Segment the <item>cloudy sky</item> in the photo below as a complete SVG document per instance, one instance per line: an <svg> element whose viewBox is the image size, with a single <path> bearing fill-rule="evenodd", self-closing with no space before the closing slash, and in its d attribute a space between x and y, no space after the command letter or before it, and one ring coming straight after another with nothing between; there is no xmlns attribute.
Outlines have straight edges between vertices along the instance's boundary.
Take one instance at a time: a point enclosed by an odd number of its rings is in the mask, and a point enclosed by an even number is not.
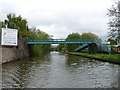
<svg viewBox="0 0 120 90"><path fill-rule="evenodd" d="M0 17L0 21L3 21L8 13L15 13L16 15L20 15L19 14L28 21L28 25L31 27L35 27L41 29L41 30L46 32L49 34L55 36L52 38L66 38L69 33L75 32L79 33L90 32L97 34L100 38L105 39L107 35L107 28L108 18L106 15L106 14L108 10L111 6L112 5L114 0L0 0L0 12L1 10Z"/></svg>

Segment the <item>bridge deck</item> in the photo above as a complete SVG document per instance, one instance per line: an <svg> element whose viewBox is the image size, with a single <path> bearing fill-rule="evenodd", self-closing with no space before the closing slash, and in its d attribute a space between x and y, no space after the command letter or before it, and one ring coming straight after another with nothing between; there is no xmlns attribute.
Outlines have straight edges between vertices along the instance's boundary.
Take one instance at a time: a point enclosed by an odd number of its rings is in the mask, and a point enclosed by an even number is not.
<svg viewBox="0 0 120 90"><path fill-rule="evenodd" d="M92 43L96 44L98 48L102 50L103 51L107 52L111 52L111 51L108 46L103 46L102 41L97 39L52 39L44 40L46 39L42 40L27 40L27 44L29 45L40 44L82 44L83 46L86 45L88 45ZM81 46L76 49L75 50L75 51L82 50L80 49L85 48ZM86 47L87 46L85 46L85 47Z"/></svg>
<svg viewBox="0 0 120 90"><path fill-rule="evenodd" d="M28 39L27 44L86 44L95 43L96 40L92 39L67 39L69 40L61 39L51 39L49 40L29 40Z"/></svg>

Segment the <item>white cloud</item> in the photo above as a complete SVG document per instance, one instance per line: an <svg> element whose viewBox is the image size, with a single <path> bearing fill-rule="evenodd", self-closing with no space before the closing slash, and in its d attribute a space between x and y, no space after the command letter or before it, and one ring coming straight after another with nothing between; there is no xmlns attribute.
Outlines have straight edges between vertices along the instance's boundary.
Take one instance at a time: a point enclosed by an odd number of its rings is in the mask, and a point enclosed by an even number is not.
<svg viewBox="0 0 120 90"><path fill-rule="evenodd" d="M101 37L102 38L106 36L107 34L107 25L108 19L106 19L107 17L106 18L107 9L110 8L113 2L110 0L0 0L0 4L2 11L0 19L1 20L3 21L6 17L7 14L12 12L13 13L20 14L22 17L27 19L28 20L28 24L32 27L36 27L41 29L49 34L54 35L54 38L66 38L66 37L69 33L76 32L80 33L87 32L91 32L95 33Z"/></svg>

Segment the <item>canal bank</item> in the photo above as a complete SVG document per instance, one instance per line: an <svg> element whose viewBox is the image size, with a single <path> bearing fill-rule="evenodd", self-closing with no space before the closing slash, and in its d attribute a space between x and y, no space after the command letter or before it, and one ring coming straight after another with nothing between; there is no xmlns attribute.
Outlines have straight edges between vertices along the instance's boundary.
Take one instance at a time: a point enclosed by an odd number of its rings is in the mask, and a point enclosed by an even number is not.
<svg viewBox="0 0 120 90"><path fill-rule="evenodd" d="M120 66L120 54L91 54L78 52L67 52L67 54L72 55L80 56L93 59L102 61L107 62L114 63L115 64L119 64Z"/></svg>

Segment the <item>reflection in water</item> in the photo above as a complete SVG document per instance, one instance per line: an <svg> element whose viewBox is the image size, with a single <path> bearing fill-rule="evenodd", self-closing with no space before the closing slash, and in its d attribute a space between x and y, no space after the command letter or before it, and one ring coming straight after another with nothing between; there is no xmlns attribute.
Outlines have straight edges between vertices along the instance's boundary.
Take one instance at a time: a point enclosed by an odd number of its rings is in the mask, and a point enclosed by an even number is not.
<svg viewBox="0 0 120 90"><path fill-rule="evenodd" d="M86 58L85 58L78 56L74 56L70 55L62 54L58 52L51 52L50 54L38 57L31 58L28 60L19 60L4 64L3 65L3 87L6 88L14 87L21 88L21 87L28 88L94 88L98 87L105 88L117 87L118 85L118 65L111 64L106 62L103 62Z"/></svg>

